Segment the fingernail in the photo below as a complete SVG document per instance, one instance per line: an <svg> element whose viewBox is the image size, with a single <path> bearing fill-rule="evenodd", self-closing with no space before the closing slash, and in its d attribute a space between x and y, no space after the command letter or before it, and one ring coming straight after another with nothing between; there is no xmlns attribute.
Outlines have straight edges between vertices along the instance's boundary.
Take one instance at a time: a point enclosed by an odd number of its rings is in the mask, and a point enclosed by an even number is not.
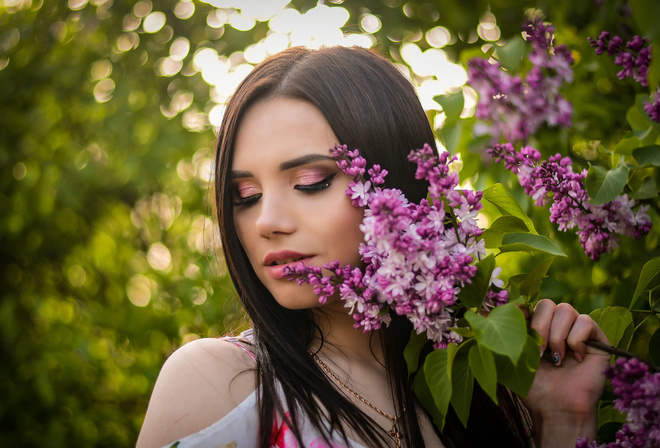
<svg viewBox="0 0 660 448"><path fill-rule="evenodd" d="M559 366L561 363L561 359L558 353L557 352L553 352L552 354L552 358L553 362L556 366Z"/></svg>
<svg viewBox="0 0 660 448"><path fill-rule="evenodd" d="M545 345L541 345L539 348L540 352L540 357L543 357L545 352Z"/></svg>
<svg viewBox="0 0 660 448"><path fill-rule="evenodd" d="M575 358L579 361L577 362L582 362L583 358L582 355L576 352L574 354Z"/></svg>

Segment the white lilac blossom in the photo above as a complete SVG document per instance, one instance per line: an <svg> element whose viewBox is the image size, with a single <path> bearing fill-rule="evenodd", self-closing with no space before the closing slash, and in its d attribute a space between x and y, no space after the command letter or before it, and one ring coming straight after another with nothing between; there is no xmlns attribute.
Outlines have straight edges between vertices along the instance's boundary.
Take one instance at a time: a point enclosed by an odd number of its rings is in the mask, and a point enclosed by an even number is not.
<svg viewBox="0 0 660 448"><path fill-rule="evenodd" d="M606 376L610 378L614 393L618 397L614 401L614 408L620 412L626 414L626 421L620 430L616 433L614 442L598 445L596 441L589 442L588 438L579 438L575 448L660 448L660 372L651 372L648 365L636 358L620 358L606 370Z"/></svg>
<svg viewBox="0 0 660 448"><path fill-rule="evenodd" d="M617 77L622 80L628 77L632 77L636 81L643 87L648 87L648 71L651 60L651 45L647 45L647 39L636 35L629 41L624 43L623 39L618 36L611 37L609 32L603 31L598 39L588 38L591 46L595 48L596 54L601 55L606 52L610 56L615 56L614 63L623 68L617 73ZM651 95L651 101L645 102L644 107L651 120L660 124L660 86L657 91Z"/></svg>
<svg viewBox="0 0 660 448"><path fill-rule="evenodd" d="M524 141L544 124L551 127L571 125L572 104L559 94L560 87L573 79L571 52L564 45L554 46L553 26L545 24L538 18L525 24L523 28L525 39L532 44L532 48L528 56L533 67L527 74L524 80L519 76L514 76L503 69L499 63L491 63L484 59L475 58L468 61L468 71L469 83L479 94L475 117L488 123L487 132L498 142L502 136L506 141Z"/></svg>
<svg viewBox="0 0 660 448"><path fill-rule="evenodd" d="M364 218L360 227L365 239L358 249L365 267L340 266L338 261L319 267L297 265L289 274L301 284L310 283L322 303L337 292L355 319L355 327L368 331L390 323L389 310L406 317L418 333L425 332L436 348L444 348L449 343L461 343L462 337L451 329L457 325L455 310L460 304L458 296L462 288L471 282L477 271L476 263L485 256L485 246L474 217L481 208L482 192L458 189L458 175L448 167L455 159L445 152L437 156L429 145L410 153L409 160L417 164L416 179L427 181L430 200L423 199L419 204L411 203L399 189L383 188L387 171L376 165L367 170L365 159L360 156L358 150L349 151L344 144L331 150L339 168L354 178L346 191L355 207L364 207ZM483 306L487 309L506 303L508 299L508 292L500 289L502 283L494 274L489 282L496 287L488 293ZM331 273L324 276L324 270Z"/></svg>
<svg viewBox="0 0 660 448"><path fill-rule="evenodd" d="M586 254L594 260L598 260L602 254L618 248L618 234L640 239L648 233L652 225L651 220L647 213L649 205L640 206L635 212L636 202L624 194L607 203L600 205L592 204L584 186L587 170L577 173L572 172L572 160L559 154L542 161L540 152L534 148L527 146L518 151L509 143L497 145L487 151L499 162L504 161L506 168L516 174L521 185L534 200L536 206L544 206L551 198L550 221L557 224L562 231L575 228Z"/></svg>

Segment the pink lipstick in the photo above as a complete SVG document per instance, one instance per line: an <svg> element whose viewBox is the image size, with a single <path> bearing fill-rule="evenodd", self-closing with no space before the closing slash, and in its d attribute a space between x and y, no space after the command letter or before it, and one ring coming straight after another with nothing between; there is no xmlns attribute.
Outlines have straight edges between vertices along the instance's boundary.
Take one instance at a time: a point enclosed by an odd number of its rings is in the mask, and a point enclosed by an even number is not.
<svg viewBox="0 0 660 448"><path fill-rule="evenodd" d="M313 257L313 255L304 254L287 250L275 252L269 252L264 259L264 264L270 276L276 279L283 279L287 277L285 274L285 268L292 268L302 263L307 265Z"/></svg>

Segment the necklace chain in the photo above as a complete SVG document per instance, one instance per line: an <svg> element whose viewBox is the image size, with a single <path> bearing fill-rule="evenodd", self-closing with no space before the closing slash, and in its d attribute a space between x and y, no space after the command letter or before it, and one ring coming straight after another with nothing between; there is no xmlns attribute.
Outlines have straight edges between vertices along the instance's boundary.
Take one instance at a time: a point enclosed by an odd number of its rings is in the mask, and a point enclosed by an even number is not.
<svg viewBox="0 0 660 448"><path fill-rule="evenodd" d="M322 370L328 375L340 386L346 391L359 400L377 412L384 417L388 418L392 423L392 429L386 433L394 440L396 448L400 448L401 444L401 436L397 427L397 424L401 417L397 415L391 415L380 409L374 405L350 387L338 377L317 355L312 353L313 358Z"/></svg>

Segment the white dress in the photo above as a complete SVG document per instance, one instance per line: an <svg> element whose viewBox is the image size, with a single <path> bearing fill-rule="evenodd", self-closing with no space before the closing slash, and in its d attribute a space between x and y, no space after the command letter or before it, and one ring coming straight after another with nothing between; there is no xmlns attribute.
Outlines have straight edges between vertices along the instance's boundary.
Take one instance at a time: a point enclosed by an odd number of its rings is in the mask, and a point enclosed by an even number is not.
<svg viewBox="0 0 660 448"><path fill-rule="evenodd" d="M256 390L228 414L218 421L196 433L187 436L166 447L175 448L258 448L258 410L256 404L257 394ZM283 420L281 416L277 416L273 424L273 435L270 448L367 448L356 442L350 440L348 447L336 431L332 433L331 444L326 443L304 414L299 422L303 444L298 444L293 433ZM252 356L254 355L236 338L227 337L222 339L237 345ZM241 334L241 338L252 340L252 335L249 330Z"/></svg>

